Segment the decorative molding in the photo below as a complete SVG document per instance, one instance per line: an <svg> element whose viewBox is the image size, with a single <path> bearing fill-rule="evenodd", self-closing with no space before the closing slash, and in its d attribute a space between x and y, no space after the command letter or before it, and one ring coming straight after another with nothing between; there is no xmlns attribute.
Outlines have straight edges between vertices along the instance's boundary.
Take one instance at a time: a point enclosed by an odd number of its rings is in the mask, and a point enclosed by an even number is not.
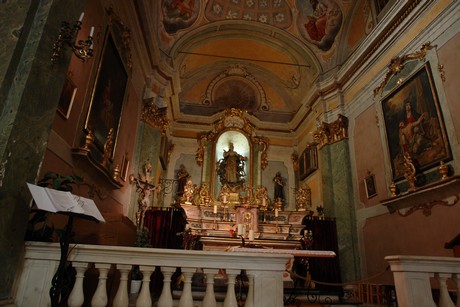
<svg viewBox="0 0 460 307"><path fill-rule="evenodd" d="M265 92L262 86L252 74L248 72L245 66L238 64L231 66L226 70L213 79L210 83L207 88L206 93L202 100L202 105L211 105L214 99L213 94L216 86L222 83L225 79L233 77L239 77L244 79L251 84L258 94L258 104L259 108L263 111L269 111L270 109Z"/></svg>
<svg viewBox="0 0 460 307"><path fill-rule="evenodd" d="M167 118L167 108L159 108L155 103L154 99L145 100L141 115L141 120L142 120L151 126L160 129L161 133L165 134L167 129L169 125L169 121Z"/></svg>
<svg viewBox="0 0 460 307"><path fill-rule="evenodd" d="M401 210L397 210L398 214L403 217L406 217L411 214L415 212L415 211L422 210L424 215L426 216L430 216L431 214L431 210L434 206L438 205L449 206L454 206L460 199L460 194L457 194L450 204L448 201L438 200L433 200L426 203L419 204L410 208L410 209L403 213Z"/></svg>
<svg viewBox="0 0 460 307"><path fill-rule="evenodd" d="M348 138L348 118L341 114L339 114L337 120L331 123L323 122L321 126L317 130L313 132L313 136L320 150L323 147L328 144L332 144Z"/></svg>
<svg viewBox="0 0 460 307"><path fill-rule="evenodd" d="M388 71L385 76L384 80L382 82L374 91L374 97L382 93L382 91L387 84L391 77L396 75L403 70L404 67L407 61L419 60L421 61L425 60L426 55L428 50L430 50L436 47L435 45L433 46L429 41L421 46L420 50L409 54L398 57L392 58L388 66Z"/></svg>

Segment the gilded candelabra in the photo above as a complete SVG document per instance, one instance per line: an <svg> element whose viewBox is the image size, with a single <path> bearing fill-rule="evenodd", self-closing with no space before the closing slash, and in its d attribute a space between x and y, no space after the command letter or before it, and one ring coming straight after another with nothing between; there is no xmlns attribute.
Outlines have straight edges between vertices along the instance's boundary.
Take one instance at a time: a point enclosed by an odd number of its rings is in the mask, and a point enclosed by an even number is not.
<svg viewBox="0 0 460 307"><path fill-rule="evenodd" d="M80 17L72 27L70 23L65 21L61 22L61 27L57 38L53 45L53 51L51 59L52 63L55 63L60 56L65 46L70 47L75 55L84 62L85 61L93 56L93 41L94 27L92 27L88 36L86 40L80 40L76 41L78 34L81 29L82 21L84 14L85 13L81 13Z"/></svg>

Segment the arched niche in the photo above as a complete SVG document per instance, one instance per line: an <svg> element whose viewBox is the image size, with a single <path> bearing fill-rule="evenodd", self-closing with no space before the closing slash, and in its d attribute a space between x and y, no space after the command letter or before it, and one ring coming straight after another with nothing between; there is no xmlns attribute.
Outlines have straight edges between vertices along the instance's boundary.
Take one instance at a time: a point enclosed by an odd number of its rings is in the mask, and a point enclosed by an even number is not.
<svg viewBox="0 0 460 307"><path fill-rule="evenodd" d="M219 163L224 157L224 153L229 151L230 144L233 144L233 150L239 155L245 158L244 165L244 181L237 187L233 186L235 191L240 191L245 187L253 188L260 184L261 171L266 167L268 163L267 159L268 141L266 138L255 135L255 128L245 117L246 113L241 110L232 108L225 111L219 121L214 124L213 130L199 135L199 147L196 154L196 161L202 168L202 173L201 184L205 183L209 188L212 200L217 200L223 185L219 177Z"/></svg>

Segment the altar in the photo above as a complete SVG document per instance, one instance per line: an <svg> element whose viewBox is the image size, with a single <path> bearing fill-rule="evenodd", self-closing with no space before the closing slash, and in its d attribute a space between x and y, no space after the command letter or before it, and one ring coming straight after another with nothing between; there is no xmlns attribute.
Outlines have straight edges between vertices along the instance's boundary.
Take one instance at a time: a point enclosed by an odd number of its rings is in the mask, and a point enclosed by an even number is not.
<svg viewBox="0 0 460 307"><path fill-rule="evenodd" d="M264 248L279 249L296 249L300 248L300 241L304 227L302 224L304 217L310 213L303 211L272 211L262 210L253 206L238 206L225 208L221 206L197 206L190 204L180 204L185 211L187 222L187 229L193 234L199 236L204 250L227 250L232 247L240 246L244 243L249 244L258 245Z"/></svg>

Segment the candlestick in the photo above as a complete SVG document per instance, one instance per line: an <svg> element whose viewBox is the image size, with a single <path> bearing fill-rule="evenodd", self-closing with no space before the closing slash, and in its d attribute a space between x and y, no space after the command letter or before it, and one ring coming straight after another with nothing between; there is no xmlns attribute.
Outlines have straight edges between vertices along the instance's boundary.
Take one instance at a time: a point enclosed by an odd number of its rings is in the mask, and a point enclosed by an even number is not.
<svg viewBox="0 0 460 307"><path fill-rule="evenodd" d="M255 230L251 229L249 231L249 241L254 241L254 231Z"/></svg>
<svg viewBox="0 0 460 307"><path fill-rule="evenodd" d="M238 236L243 235L243 226L242 224L238 224L237 227L237 234Z"/></svg>

